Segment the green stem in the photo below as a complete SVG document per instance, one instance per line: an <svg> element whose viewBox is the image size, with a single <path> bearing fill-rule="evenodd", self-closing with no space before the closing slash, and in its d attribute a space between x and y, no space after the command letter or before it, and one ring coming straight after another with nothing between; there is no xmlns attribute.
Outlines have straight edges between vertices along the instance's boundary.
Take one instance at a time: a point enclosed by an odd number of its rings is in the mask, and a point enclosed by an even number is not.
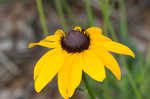
<svg viewBox="0 0 150 99"><path fill-rule="evenodd" d="M112 25L109 17L109 13L105 13L109 11L108 10L104 4L104 0L103 2L100 0L99 1L99 2L101 6L103 15L104 15L106 23L104 24L108 24L108 28L112 34L111 33L113 40L118 41L118 39L115 33L114 29ZM124 67L125 65L125 69L127 73L127 76L132 87L134 91L136 96L137 96L137 99L141 99L141 95L135 84L135 81L134 81L128 68L127 65L126 61L124 57L119 56L123 64ZM121 18L121 21L122 19L121 26L122 24L121 29L122 27L121 32L123 31L125 33L123 34L126 38L126 32L127 34L126 30L127 31L126 29L128 29L124 26L126 26L125 19L125 18L123 15ZM123 9L121 10L125 11L125 9L126 8L122 7ZM122 4L122 2L119 3Z"/></svg>
<svg viewBox="0 0 150 99"><path fill-rule="evenodd" d="M146 60L146 64L147 66L150 65L150 60L149 62L150 56L150 41L149 43L147 53Z"/></svg>
<svg viewBox="0 0 150 99"><path fill-rule="evenodd" d="M105 3L104 0L103 0L100 2L104 5L102 5L103 7L103 11L105 12L103 12L104 17L104 27L103 25L104 30L104 34L107 35L108 31L108 23L107 25L108 21L107 21L109 17L109 13L108 15L109 12L107 14L104 14L105 13L106 13L107 8L108 9L109 4L109 0L105 0ZM111 96L109 89L108 83L108 79L105 79L104 88L104 98L107 99L112 99Z"/></svg>
<svg viewBox="0 0 150 99"><path fill-rule="evenodd" d="M104 28L106 28L106 26L107 26L111 33L113 40L117 41L117 37L114 30L109 17L110 15L108 8L109 4L109 0L103 1L105 0L98 0L102 11L102 13L104 17ZM105 35L108 33L104 33Z"/></svg>
<svg viewBox="0 0 150 99"><path fill-rule="evenodd" d="M107 99L112 99L112 97L110 93L109 86L108 87L109 83L108 85L108 79L105 79L104 86L104 98Z"/></svg>
<svg viewBox="0 0 150 99"><path fill-rule="evenodd" d="M123 38L124 39L125 38L126 40L127 36L127 25L126 20L127 22L126 17L126 12L125 14L126 11L124 3L124 0L119 0L120 10L120 31ZM121 56L119 56L123 65L125 68L127 75L129 81L134 91L137 98L138 99L142 99L141 93L140 93L138 88L136 86L136 82L134 81L132 76L129 70L128 65L126 61L125 57Z"/></svg>
<svg viewBox="0 0 150 99"><path fill-rule="evenodd" d="M149 60L150 59L150 42L149 42L148 50L147 51L146 59L145 59L145 67L144 70L142 69L143 70L142 72L143 73L143 78L146 78L148 74L149 75L150 61ZM150 80L147 79L147 80L143 79L143 81L141 87L140 87L141 91L144 93L145 93L145 88L148 88L148 84ZM144 68L141 66L141 68ZM143 64L142 64L143 65Z"/></svg>
<svg viewBox="0 0 150 99"><path fill-rule="evenodd" d="M62 5L61 0L55 0L56 8L57 11L60 18L61 23L66 33L68 30L68 28L65 18Z"/></svg>
<svg viewBox="0 0 150 99"><path fill-rule="evenodd" d="M46 25L46 20L44 14L43 7L42 0L36 0L37 7L39 15L42 28L43 32L45 36L48 35L48 29Z"/></svg>
<svg viewBox="0 0 150 99"><path fill-rule="evenodd" d="M136 85L135 81L134 81L132 76L127 66L127 64L125 58L126 57L120 56L119 56L123 65L125 68L127 75L129 81L134 91L137 98L138 99L142 99L141 93L139 91L136 86Z"/></svg>
<svg viewBox="0 0 150 99"><path fill-rule="evenodd" d="M89 0L85 0L85 4L88 17L89 26L93 26L94 24L94 17L91 9L90 2Z"/></svg>
<svg viewBox="0 0 150 99"><path fill-rule="evenodd" d="M104 34L107 35L108 29L107 20L108 18L106 17L109 17L109 14L106 14L107 11L106 11L108 7L107 2L105 2L102 0L101 3L102 7L100 8L102 8L102 12L104 17L104 27L103 25L104 30ZM107 0L107 1L108 1L109 0Z"/></svg>
<svg viewBox="0 0 150 99"><path fill-rule="evenodd" d="M91 98L92 99L96 99L95 95L94 95L92 90L87 80L87 78L84 72L83 75L82 75L85 86L88 91L88 93Z"/></svg>
<svg viewBox="0 0 150 99"><path fill-rule="evenodd" d="M70 6L67 1L68 0L63 0L63 5L68 15L71 22L71 24L76 25L77 24L77 20L75 20L74 16L72 14L72 10L71 12Z"/></svg>
<svg viewBox="0 0 150 99"><path fill-rule="evenodd" d="M120 10L120 26L121 34L123 38L127 38L127 25L126 12L124 1L125 0L119 0Z"/></svg>

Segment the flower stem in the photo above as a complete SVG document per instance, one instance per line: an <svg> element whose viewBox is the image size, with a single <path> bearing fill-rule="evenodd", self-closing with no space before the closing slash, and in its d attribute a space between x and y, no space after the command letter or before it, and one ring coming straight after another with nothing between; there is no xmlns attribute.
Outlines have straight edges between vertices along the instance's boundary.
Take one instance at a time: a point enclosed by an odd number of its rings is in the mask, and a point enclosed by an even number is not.
<svg viewBox="0 0 150 99"><path fill-rule="evenodd" d="M84 72L83 75L82 75L84 83L89 95L91 98L92 99L96 99L90 86L87 80L87 78Z"/></svg>
<svg viewBox="0 0 150 99"><path fill-rule="evenodd" d="M43 9L42 0L36 0L37 7L40 19L42 28L43 30L43 32L45 36L48 35L48 29L46 25L46 21Z"/></svg>

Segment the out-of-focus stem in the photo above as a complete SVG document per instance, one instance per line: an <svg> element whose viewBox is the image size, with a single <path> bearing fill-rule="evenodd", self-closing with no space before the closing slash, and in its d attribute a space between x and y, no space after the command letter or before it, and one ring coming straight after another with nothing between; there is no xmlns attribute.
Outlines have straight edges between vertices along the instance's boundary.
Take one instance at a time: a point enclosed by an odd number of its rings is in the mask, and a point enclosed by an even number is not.
<svg viewBox="0 0 150 99"><path fill-rule="evenodd" d="M104 25L105 23L104 27L105 29L107 24L107 29L109 29L111 33L113 40L117 41L117 37L114 30L109 17L110 15L108 8L109 4L109 0L104 1L106 0L99 0L100 8L101 6L102 13L104 17ZM105 35L107 34L106 32Z"/></svg>
<svg viewBox="0 0 150 99"><path fill-rule="evenodd" d="M147 54L146 59L146 65L150 65L150 42L149 42Z"/></svg>
<svg viewBox="0 0 150 99"><path fill-rule="evenodd" d="M87 80L87 78L84 72L83 75L82 75L85 86L91 99L96 99L96 98L93 93L93 92Z"/></svg>
<svg viewBox="0 0 150 99"><path fill-rule="evenodd" d="M136 86L136 85L135 81L134 81L132 76L127 66L128 66L126 61L125 58L126 57L120 56L119 56L123 65L125 68L128 79L134 91L137 98L138 99L142 99L141 93L139 91Z"/></svg>
<svg viewBox="0 0 150 99"><path fill-rule="evenodd" d="M122 38L127 38L127 23L126 14L126 10L124 0L117 0L119 1L120 9L120 27Z"/></svg>
<svg viewBox="0 0 150 99"><path fill-rule="evenodd" d="M63 0L63 3L64 7L66 10L70 19L72 25L73 23L73 25L78 24L76 22L78 21L76 20L75 19L72 14L72 12L70 8L70 6L67 1L68 0Z"/></svg>
<svg viewBox="0 0 150 99"><path fill-rule="evenodd" d="M94 17L91 9L90 2L89 0L85 0L85 4L88 17L88 23L89 21L88 25L90 26L93 26L94 24Z"/></svg>
<svg viewBox="0 0 150 99"><path fill-rule="evenodd" d="M108 10L105 5L104 2L104 0L99 0L99 1L102 11L103 14L106 22L105 24L109 25L108 26L108 28L112 34L110 35L112 35L112 39L116 41L118 41L118 39L116 35L113 27L110 21ZM126 62L126 61L125 57L121 56L119 56L123 65L124 66L127 73L127 76L132 87L134 91L136 96L137 96L137 99L141 99L141 95L139 91L136 86L136 84L132 77L130 72L127 66L128 66ZM122 27L121 31L125 32L124 33L123 36L124 34L126 38L127 37L125 33L127 33L126 30L127 32L126 28L127 30L126 25L127 24L123 21L127 21L125 20L124 19L125 16L123 16L121 17L122 23L121 21ZM121 6L124 4L122 3L124 2L120 1ZM125 10L124 5L123 7L122 7L125 12Z"/></svg>
<svg viewBox="0 0 150 99"><path fill-rule="evenodd" d="M45 36L48 35L48 29L46 23L45 15L44 14L43 7L42 0L36 0L37 7L39 15L42 28L43 32Z"/></svg>
<svg viewBox="0 0 150 99"><path fill-rule="evenodd" d="M66 33L67 33L68 29L68 28L65 18L62 5L61 0L54 0L56 5L56 9L60 18L61 23Z"/></svg>

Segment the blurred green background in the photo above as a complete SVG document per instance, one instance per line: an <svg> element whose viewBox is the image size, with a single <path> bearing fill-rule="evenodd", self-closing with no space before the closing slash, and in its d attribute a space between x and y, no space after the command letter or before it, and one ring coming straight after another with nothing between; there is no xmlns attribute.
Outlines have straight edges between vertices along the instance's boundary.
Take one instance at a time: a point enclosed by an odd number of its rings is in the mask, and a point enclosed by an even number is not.
<svg viewBox="0 0 150 99"><path fill-rule="evenodd" d="M88 77L88 81L96 98L99 99L150 99L150 77L149 79L150 71L150 6L150 0L0 0L0 99L62 99L58 91L57 86L57 81L56 76L53 80L42 92L38 94L34 91L33 72L34 65L41 55L50 50L42 47L37 47L30 49L26 48L30 42L35 42L43 39L46 35L53 34L56 30L60 28L67 32L68 32L75 26L80 26L83 28L87 28L91 26L97 26L103 29L104 34L108 36L114 40L122 43L128 46L134 51L136 55L135 59L126 56L114 55L117 59L120 65L122 73L122 79L119 81L115 78L109 70L107 70L107 77L104 82L100 83L95 81ZM84 84L83 85L83 81L80 86L76 91L72 99L90 99Z"/></svg>

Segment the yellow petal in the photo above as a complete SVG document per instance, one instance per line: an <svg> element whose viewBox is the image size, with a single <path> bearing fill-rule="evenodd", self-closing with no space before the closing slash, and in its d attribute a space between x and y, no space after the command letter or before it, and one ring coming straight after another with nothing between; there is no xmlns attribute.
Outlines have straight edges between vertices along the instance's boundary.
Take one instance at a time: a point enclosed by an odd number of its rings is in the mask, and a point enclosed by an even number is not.
<svg viewBox="0 0 150 99"><path fill-rule="evenodd" d="M58 35L59 37L64 36L65 36L65 34L63 30L59 29L54 33L54 35Z"/></svg>
<svg viewBox="0 0 150 99"><path fill-rule="evenodd" d="M90 27L92 28L87 28L89 29L85 30L85 34L86 34L90 37L91 43L96 42L109 41L113 41L111 39L107 37L102 34L102 30L100 28L96 27Z"/></svg>
<svg viewBox="0 0 150 99"><path fill-rule="evenodd" d="M82 62L83 66L82 67L84 71L85 72L91 77L96 80L101 82L102 81L104 80L106 76L105 72L104 65L101 61L96 55L97 54L92 53L94 52L89 51L85 51L82 56L81 58L84 60Z"/></svg>
<svg viewBox="0 0 150 99"><path fill-rule="evenodd" d="M59 43L57 42L49 42L41 41L37 43L30 43L28 47L31 48L38 45L39 46L41 46L49 48L55 48L59 46Z"/></svg>
<svg viewBox="0 0 150 99"><path fill-rule="evenodd" d="M82 31L81 27L76 26L76 28L75 26L73 30L78 31L82 32L80 31Z"/></svg>
<svg viewBox="0 0 150 99"><path fill-rule="evenodd" d="M101 43L107 41L113 41L111 39L103 35L99 35L101 36L90 37L90 41L91 45L96 45L94 44Z"/></svg>
<svg viewBox="0 0 150 99"><path fill-rule="evenodd" d="M38 45L41 46L51 48L59 47L58 46L60 43L61 37L65 36L65 33L60 29L59 29L53 34L55 35L50 35L46 37L42 40L40 42L34 43L30 43L28 47L31 48Z"/></svg>
<svg viewBox="0 0 150 99"><path fill-rule="evenodd" d="M115 58L106 50L102 48L98 47L94 47L93 50L93 51L99 58L99 59L103 60L102 61L109 70L113 72L113 73L119 81L121 78L121 74L119 65Z"/></svg>
<svg viewBox="0 0 150 99"><path fill-rule="evenodd" d="M105 41L113 41L111 39L106 36L102 35L99 37L99 40L100 42Z"/></svg>
<svg viewBox="0 0 150 99"><path fill-rule="evenodd" d="M133 50L131 50L126 46L120 43L119 43L112 41L107 41L103 42L100 42L96 43L97 46L102 47L109 51L120 54L129 55L133 57L135 57L135 54L131 51Z"/></svg>
<svg viewBox="0 0 150 99"><path fill-rule="evenodd" d="M51 35L46 37L45 40L50 41L57 41L60 37L65 36L65 34L63 30L59 29L57 30L56 31L53 35Z"/></svg>
<svg viewBox="0 0 150 99"><path fill-rule="evenodd" d="M102 35L102 29L101 29L97 27L91 27L87 29L86 28L85 33L91 36L98 36Z"/></svg>
<svg viewBox="0 0 150 99"><path fill-rule="evenodd" d="M82 67L78 64L80 64L79 61L79 60L76 54L73 54L67 57L65 62L63 66L59 72L58 73L58 87L60 92L62 96L66 99L72 96L73 95L75 90L79 85L81 81L82 77Z"/></svg>
<svg viewBox="0 0 150 99"><path fill-rule="evenodd" d="M52 49L54 50L51 50L41 57L39 61L37 63L34 69L34 75L35 85L35 89L38 93L39 92L49 83L59 70L63 64L64 62L65 54L61 52L61 51L57 49Z"/></svg>
<svg viewBox="0 0 150 99"><path fill-rule="evenodd" d="M41 41L58 41L62 38L60 37L65 37L65 32L64 34L63 30L59 29L54 33L54 35L47 36L46 38Z"/></svg>

